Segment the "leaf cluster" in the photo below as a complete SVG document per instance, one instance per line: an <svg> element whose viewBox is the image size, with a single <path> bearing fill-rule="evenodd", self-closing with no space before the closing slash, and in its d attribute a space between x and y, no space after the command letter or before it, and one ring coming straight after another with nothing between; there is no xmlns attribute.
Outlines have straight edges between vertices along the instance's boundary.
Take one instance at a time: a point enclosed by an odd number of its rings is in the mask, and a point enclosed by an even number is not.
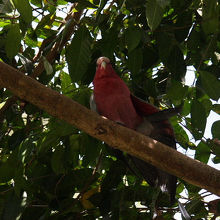
<svg viewBox="0 0 220 220"><path fill-rule="evenodd" d="M129 0L125 1L91 0L59 0L53 1L29 0L0 0L0 60L30 75L37 71L37 78L40 82L88 107L92 87L91 83L96 69L96 61L99 56L109 57L117 71L135 95L163 109L184 104L181 114L171 119L178 145L184 152L191 150L195 159L207 164L211 157L215 165L220 164L220 120L215 121L210 128L208 117L211 111L219 115L220 109L218 102L220 95L220 65L219 4L217 0L189 0L185 1L175 0ZM118 153L107 146L64 122L54 118L24 100L19 100L2 86L0 92L0 213L1 219L97 219L101 218L124 219L151 219L151 211L152 199L157 192L128 169L126 164L118 159ZM204 201L207 193L201 194L201 190L179 179L177 190L177 198L181 197L180 193L186 192L186 209L194 219L206 219L209 212ZM177 203L168 208L167 196L160 194L158 202L159 214L162 219L171 219L178 212ZM212 138L208 139L203 135L206 128L211 130ZM186 75L192 81L191 86L185 82ZM78 21L72 14L80 14ZM42 71L37 68L40 62L42 66ZM217 209L209 211L219 213Z"/></svg>

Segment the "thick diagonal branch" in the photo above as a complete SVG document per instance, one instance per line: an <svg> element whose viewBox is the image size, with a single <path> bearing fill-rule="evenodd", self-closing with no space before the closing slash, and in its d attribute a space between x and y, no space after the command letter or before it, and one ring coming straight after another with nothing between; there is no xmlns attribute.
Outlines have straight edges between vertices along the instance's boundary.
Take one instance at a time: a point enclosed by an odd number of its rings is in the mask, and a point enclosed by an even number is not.
<svg viewBox="0 0 220 220"><path fill-rule="evenodd" d="M50 89L39 83L32 78L24 75L15 69L6 64L0 62L0 84L8 89L22 99L26 100L44 110L50 114L73 125L79 129L84 131L90 135L105 142L115 148L119 149L139 158L188 182L199 187L206 189L215 194L220 195L220 171L196 160L194 160L174 150L159 142L134 131L119 125L109 120L103 118L74 101L69 98L62 95L57 92Z"/></svg>

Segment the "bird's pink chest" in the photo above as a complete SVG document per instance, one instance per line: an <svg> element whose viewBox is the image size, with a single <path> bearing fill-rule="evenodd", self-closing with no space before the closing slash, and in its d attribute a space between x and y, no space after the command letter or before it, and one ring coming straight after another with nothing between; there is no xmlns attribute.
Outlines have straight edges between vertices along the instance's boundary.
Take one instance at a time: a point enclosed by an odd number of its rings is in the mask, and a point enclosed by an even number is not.
<svg viewBox="0 0 220 220"><path fill-rule="evenodd" d="M130 97L130 92L126 85L117 80L111 80L107 79L109 80L98 80L100 81L94 83L94 92L95 100L98 112L102 115L114 121L122 124L129 128L136 129L137 125L142 121L142 119L137 113L134 107Z"/></svg>

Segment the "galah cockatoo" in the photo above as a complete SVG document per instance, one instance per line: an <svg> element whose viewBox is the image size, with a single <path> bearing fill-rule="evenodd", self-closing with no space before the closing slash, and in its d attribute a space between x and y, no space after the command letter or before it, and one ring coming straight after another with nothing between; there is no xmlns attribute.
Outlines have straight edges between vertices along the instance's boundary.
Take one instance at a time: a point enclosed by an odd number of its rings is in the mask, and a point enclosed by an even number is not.
<svg viewBox="0 0 220 220"><path fill-rule="evenodd" d="M91 98L90 103L91 109L96 111L101 115L124 126L142 133L175 149L176 149L176 144L172 127L167 119L177 113L175 109L160 111L154 106L132 95L124 81L117 75L112 66L109 59L106 57L100 57L97 61L97 67L95 76L93 81L94 87L94 92ZM170 196L170 201L172 204L175 200L177 178L135 157L131 156L130 157L133 163L143 177L151 186L158 187L163 191L167 192Z"/></svg>

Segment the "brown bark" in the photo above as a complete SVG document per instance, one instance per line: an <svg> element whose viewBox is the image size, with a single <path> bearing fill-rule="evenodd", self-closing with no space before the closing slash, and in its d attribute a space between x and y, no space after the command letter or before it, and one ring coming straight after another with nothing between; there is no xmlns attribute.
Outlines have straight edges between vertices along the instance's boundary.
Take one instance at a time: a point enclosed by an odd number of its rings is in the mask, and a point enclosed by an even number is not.
<svg viewBox="0 0 220 220"><path fill-rule="evenodd" d="M96 138L105 142L111 146L126 152L141 159L150 163L155 166L172 174L192 184L205 189L220 196L220 171L196 160L194 160L174 150L159 142L134 131L117 124L100 116L74 101L69 98L62 95L57 92L50 89L39 83L32 78L24 75L17 70L4 63L0 62L0 85L5 87L22 99L26 100L44 110L50 114L71 124L83 131Z"/></svg>

